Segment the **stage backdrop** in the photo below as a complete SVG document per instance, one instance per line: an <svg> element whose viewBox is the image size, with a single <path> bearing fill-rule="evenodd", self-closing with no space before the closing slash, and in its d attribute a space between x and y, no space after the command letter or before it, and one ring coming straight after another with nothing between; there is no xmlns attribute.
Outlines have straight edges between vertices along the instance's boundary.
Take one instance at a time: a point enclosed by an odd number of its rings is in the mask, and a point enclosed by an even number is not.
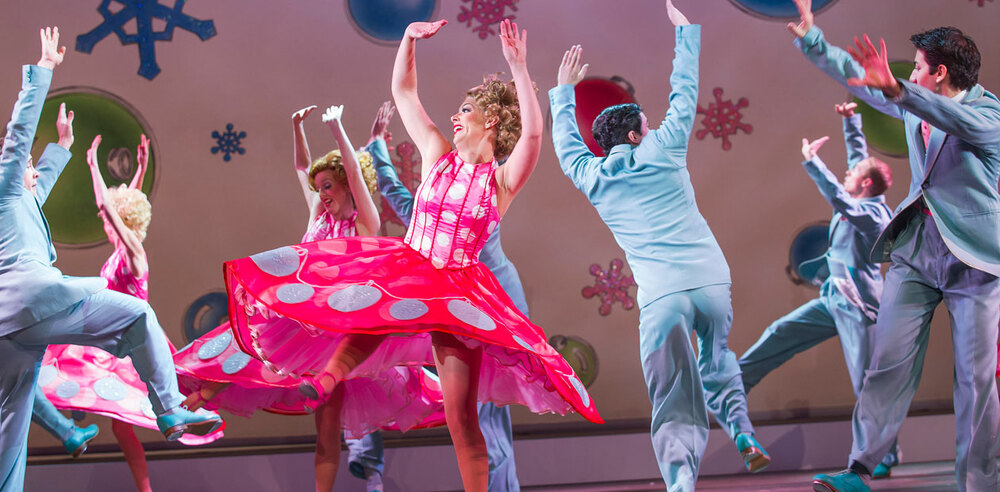
<svg viewBox="0 0 1000 492"><path fill-rule="evenodd" d="M91 186L84 180L83 157L94 133L117 134L101 156L114 155L105 176L128 179L140 127L153 138L152 223L145 244L149 259L151 301L169 337L179 348L226 316L217 294L222 288L221 262L299 241L306 227L307 212L293 171L290 114L306 105L346 104L344 123L356 147L365 144L376 108L386 99L399 30L406 19L443 18L450 22L435 38L417 43L421 98L431 117L446 134L467 88L479 84L484 74L507 71L496 34L497 20L508 15L528 31L528 61L545 112L562 53L573 44L581 44L594 81L587 105L600 105L601 98L632 97L642 105L654 128L666 113L674 35L661 1L531 0L496 2L450 0L366 3L335 0L300 0L291 2L189 1L181 11L154 11L152 2L83 0L69 2L17 0L6 6L0 26L0 91L7 113L20 86L20 65L38 61L38 27L57 24L69 51L52 84L66 99L79 101L74 159L52 198L53 235L62 238L57 265L68 275L95 275L111 251L90 208ZM770 322L817 295L817 289L794 283L786 271L793 239L805 227L830 218L830 209L800 166L800 139L832 136L820 154L839 176L845 168L840 119L832 110L848 93L803 60L782 20L776 20L791 2L748 2L677 0L678 7L703 28L699 104L706 112L696 117L688 161L700 208L721 244L732 270L735 319L728 342L738 355L750 346ZM504 248L520 271L533 317L581 372L605 420L641 426L651 410L638 359L637 312L628 269L613 268L623 254L591 206L560 171L548 135L537 169L503 221ZM842 0L828 3L815 19L833 43L844 47L857 35L885 36L891 59L908 64L914 55L908 35L937 25L956 25L967 31L984 51L980 83L1000 91L1000 34L995 27L1000 3L980 0ZM847 419L854 401L838 340L831 340L794 359L768 377L751 393L750 410L758 420L831 415ZM914 405L924 408L949 408L952 391L952 354L947 316L940 312L934 321L924 377ZM229 416L229 438L273 438L314 434L313 418L261 414L251 420ZM515 407L515 425L543 424L591 433L602 430L575 417L537 416ZM893 207L903 198L910 176L905 159L875 152L892 165L897 183L887 195ZM314 156L333 148L334 141L316 113L305 125ZM402 172L413 172L406 132L396 119L391 127ZM872 121L882 147L893 153L890 127ZM34 427L31 446L54 446L54 439ZM51 118L43 122L35 152L53 135ZM114 442L105 422L99 443ZM138 31L134 15L147 27L166 34ZM387 233L401 234L401 226L388 222ZM160 441L154 432L145 432L143 440Z"/></svg>

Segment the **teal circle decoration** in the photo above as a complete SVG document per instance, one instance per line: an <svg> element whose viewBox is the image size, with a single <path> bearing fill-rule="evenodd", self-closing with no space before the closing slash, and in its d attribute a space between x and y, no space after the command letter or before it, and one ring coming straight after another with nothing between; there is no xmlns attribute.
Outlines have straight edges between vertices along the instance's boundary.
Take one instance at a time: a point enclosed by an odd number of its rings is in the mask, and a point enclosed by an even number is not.
<svg viewBox="0 0 1000 492"><path fill-rule="evenodd" d="M43 209L50 226L53 241L68 247L88 247L103 244L107 239L96 206L91 177L86 161L86 154L96 134L103 135L98 153L99 167L108 187L129 183L137 169L135 154L141 135L145 134L151 141L149 163L142 190L152 202L156 179L158 145L150 127L135 108L115 95L97 89L82 87L72 87L51 92L43 107L32 151L36 164L47 144L59 141L55 124L60 104L65 103L68 111L73 111L74 142L71 148L72 156L47 199Z"/></svg>
<svg viewBox="0 0 1000 492"><path fill-rule="evenodd" d="M438 0L348 0L344 2L347 12L347 16L364 36L375 43L384 44L393 44L401 40L408 25L412 22L434 20L438 5Z"/></svg>
<svg viewBox="0 0 1000 492"><path fill-rule="evenodd" d="M730 2L745 12L751 15L771 20L779 20L783 21L797 19L799 18L799 12L793 0L730 0ZM834 4L837 0L813 0L812 5L812 9L813 13L818 13Z"/></svg>

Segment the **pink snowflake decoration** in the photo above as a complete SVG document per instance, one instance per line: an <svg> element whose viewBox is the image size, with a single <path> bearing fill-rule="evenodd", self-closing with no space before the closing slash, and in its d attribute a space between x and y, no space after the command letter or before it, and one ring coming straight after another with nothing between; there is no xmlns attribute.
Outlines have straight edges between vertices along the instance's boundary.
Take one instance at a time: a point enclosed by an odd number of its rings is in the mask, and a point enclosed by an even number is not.
<svg viewBox="0 0 1000 492"><path fill-rule="evenodd" d="M702 121L704 128L696 132L696 138L702 140L708 133L712 133L713 137L722 139L722 150L728 150L732 147L728 137L741 130L748 134L752 133L753 127L749 124L741 122L743 115L740 110L749 104L747 98L740 98L734 106L732 100L722 101L723 88L717 86L713 91L715 102L709 104L707 109L699 105L696 113L705 115Z"/></svg>
<svg viewBox="0 0 1000 492"><path fill-rule="evenodd" d="M463 2L472 4L470 9L463 5L457 18L459 22L465 22L468 27L472 27L472 21L478 21L479 25L473 28L473 31L478 32L480 39L485 39L491 35L495 35L496 31L491 26L497 25L505 19L509 19L513 20L516 17L512 15L506 15L505 9L509 7L512 11L517 11L516 4L519 0L462 0Z"/></svg>
<svg viewBox="0 0 1000 492"><path fill-rule="evenodd" d="M420 174L419 161L416 148L414 144L410 142L403 142L394 148L396 156L399 158L392 161L396 168L401 182L412 192L420 185ZM387 229L387 224L395 224L405 230L405 226L400 218L396 215L388 201L383 197L381 197L381 207L380 218L381 222L380 235L389 235Z"/></svg>
<svg viewBox="0 0 1000 492"><path fill-rule="evenodd" d="M986 4L985 3L987 0L978 0L978 6L982 7ZM992 2L994 0L988 0L988 1ZM977 1L975 0L969 0L972 1Z"/></svg>
<svg viewBox="0 0 1000 492"><path fill-rule="evenodd" d="M616 258L610 262L609 269L605 272L598 263L590 266L590 273L596 277L594 286L587 286L582 289L582 296L588 299L596 296L600 296L601 304L598 311L603 316L610 315L614 302L620 302L625 310L632 310L635 304L628 291L635 283L632 276L623 274L623 260Z"/></svg>

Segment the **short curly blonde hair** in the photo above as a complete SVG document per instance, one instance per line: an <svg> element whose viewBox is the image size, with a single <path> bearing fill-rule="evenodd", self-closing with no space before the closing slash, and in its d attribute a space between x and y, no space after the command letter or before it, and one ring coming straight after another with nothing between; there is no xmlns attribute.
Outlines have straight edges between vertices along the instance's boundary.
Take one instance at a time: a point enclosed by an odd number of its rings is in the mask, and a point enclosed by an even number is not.
<svg viewBox="0 0 1000 492"><path fill-rule="evenodd" d="M498 120L496 141L494 145L494 153L499 159L509 156L521 135L521 114L514 81L507 82L501 81L498 74L484 75L484 83L467 91L467 96L473 99L478 108L482 111L487 119L495 116Z"/></svg>
<svg viewBox="0 0 1000 492"><path fill-rule="evenodd" d="M339 150L334 150L313 162L310 167L308 175L309 186L313 191L317 191L315 183L315 177L321 172L327 170L332 171L334 179L343 186L349 189L346 172L343 166L342 157ZM373 164L371 155L366 151L358 151L356 154L366 186L370 194L374 196L377 192L377 175Z"/></svg>
<svg viewBox="0 0 1000 492"><path fill-rule="evenodd" d="M151 219L151 205L147 197L142 191L130 188L124 184L115 187L109 188L108 192L111 203L107 204L119 215L125 225L137 235L140 241L145 239Z"/></svg>

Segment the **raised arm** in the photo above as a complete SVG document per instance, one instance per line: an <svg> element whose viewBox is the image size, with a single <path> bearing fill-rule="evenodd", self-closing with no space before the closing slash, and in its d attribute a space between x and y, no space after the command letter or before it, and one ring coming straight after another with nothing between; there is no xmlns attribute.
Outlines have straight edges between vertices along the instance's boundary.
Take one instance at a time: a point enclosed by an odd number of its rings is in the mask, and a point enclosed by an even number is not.
<svg viewBox="0 0 1000 492"><path fill-rule="evenodd" d="M828 201L835 211L843 215L846 219L859 228L868 231L878 231L882 225L864 207L861 200L851 197L837 178L826 166L824 162L818 157L817 152L822 145L828 141L829 137L825 136L812 142L807 139L803 138L802 142L803 166L810 177L815 183L822 196Z"/></svg>
<svg viewBox="0 0 1000 492"><path fill-rule="evenodd" d="M517 24L505 19L500 25L500 36L503 53L511 70L517 94L521 117L521 134L510 155L503 166L496 173L498 185L498 199L497 208L501 216L505 213L514 198L524 185L537 165L542 143L543 121L535 87L528 72L526 61L526 29L519 32Z"/></svg>
<svg viewBox="0 0 1000 492"><path fill-rule="evenodd" d="M39 173L35 193L40 203L44 204L47 198L72 155L69 149L74 141L73 125L74 111L67 112L65 103L61 103L59 109L56 122L58 141L56 145L48 144L36 164L36 168Z"/></svg>
<svg viewBox="0 0 1000 492"><path fill-rule="evenodd" d="M392 135L387 129L395 109L390 102L386 101L380 108L373 124L371 136L365 149L372 157L377 176L377 183L380 192L403 224L408 228L412 213L413 203L413 196L409 189L400 180L390 157L387 144Z"/></svg>
<svg viewBox="0 0 1000 492"><path fill-rule="evenodd" d="M401 41L395 60L391 85L392 94L402 122L411 139L417 147L422 159L422 178L426 176L437 160L451 149L450 144L441 133L427 114L418 96L417 77L415 62L415 40L430 38L448 21L440 20L432 23L424 22L414 22L408 26Z"/></svg>
<svg viewBox="0 0 1000 492"><path fill-rule="evenodd" d="M95 200L107 236L114 245L124 245L128 256L128 267L131 274L137 278L142 278L146 274L147 263L144 248L141 241L133 231L126 226L114 207L110 205L110 195L99 169L97 154L99 145L101 141L101 135L97 135L87 153L86 158L91 174Z"/></svg>
<svg viewBox="0 0 1000 492"><path fill-rule="evenodd" d="M343 128L341 121L343 106L330 106L323 116L323 121L328 124L340 149L343 165L352 197L358 214L357 223L356 223L359 235L364 236L376 236L380 226L380 218L372 197L365 183L356 153Z"/></svg>
<svg viewBox="0 0 1000 492"><path fill-rule="evenodd" d="M322 203L316 191L312 190L309 184L309 169L312 161L304 130L303 123L305 119L317 106L313 105L296 111L292 116L293 136L293 161L299 183L310 214L308 223L311 224L323 211Z"/></svg>
<svg viewBox="0 0 1000 492"><path fill-rule="evenodd" d="M588 148L579 131L575 110L575 85L585 77L589 65L581 63L582 49L578 44L565 51L557 73L557 86L549 90L550 108L553 120L552 140L559 163L563 171L572 181L577 188L583 190L589 188L588 179L592 172L587 165L595 156Z"/></svg>
<svg viewBox="0 0 1000 492"><path fill-rule="evenodd" d="M25 192L24 183L24 175L41 112L52 79L52 70L62 62L66 47L58 47L59 37L58 28L45 28L40 30L41 46L41 58L36 66L24 66L22 70L22 85L9 122L0 155L0 201L11 200Z"/></svg>
<svg viewBox="0 0 1000 492"><path fill-rule="evenodd" d="M138 168L128 188L136 189L141 191L148 166L148 162L150 151L150 141L143 133L140 137L140 142L137 148L136 157Z"/></svg>
<svg viewBox="0 0 1000 492"><path fill-rule="evenodd" d="M835 105L835 111L843 117L843 131L847 156L848 165L850 169L869 156L867 149L867 145L865 136L862 130L862 119L861 115L854 112L858 105L853 102L846 102Z"/></svg>

